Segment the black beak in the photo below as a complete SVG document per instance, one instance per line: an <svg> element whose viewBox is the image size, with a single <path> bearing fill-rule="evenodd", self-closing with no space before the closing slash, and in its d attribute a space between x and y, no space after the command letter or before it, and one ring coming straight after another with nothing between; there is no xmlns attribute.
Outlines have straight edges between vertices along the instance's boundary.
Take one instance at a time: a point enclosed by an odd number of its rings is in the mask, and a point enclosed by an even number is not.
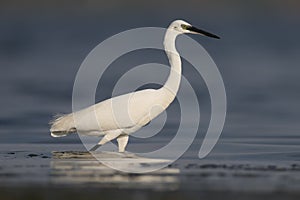
<svg viewBox="0 0 300 200"><path fill-rule="evenodd" d="M186 29L195 33L197 33L210 37L218 39L220 39L220 37L218 36L203 30L197 28L193 26L187 26Z"/></svg>

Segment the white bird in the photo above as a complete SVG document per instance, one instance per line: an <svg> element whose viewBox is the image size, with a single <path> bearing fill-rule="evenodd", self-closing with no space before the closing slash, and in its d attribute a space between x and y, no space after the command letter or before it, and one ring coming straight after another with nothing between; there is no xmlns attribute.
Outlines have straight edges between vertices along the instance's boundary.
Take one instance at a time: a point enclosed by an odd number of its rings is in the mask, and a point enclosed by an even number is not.
<svg viewBox="0 0 300 200"><path fill-rule="evenodd" d="M181 76L181 58L175 47L175 40L178 35L186 33L199 34L219 39L219 37L215 35L199 29L182 20L176 20L170 24L165 34L164 41L164 47L171 66L169 77L163 86L158 89L147 89L134 92L111 98L79 111L58 117L49 123L52 125L50 131L52 137L62 137L77 132L80 134L98 136L104 136L97 145L96 145L90 150L95 150L100 146L114 139L117 139L119 152L124 152L128 142L129 135L147 124L165 110L172 102L176 96L180 84Z"/></svg>

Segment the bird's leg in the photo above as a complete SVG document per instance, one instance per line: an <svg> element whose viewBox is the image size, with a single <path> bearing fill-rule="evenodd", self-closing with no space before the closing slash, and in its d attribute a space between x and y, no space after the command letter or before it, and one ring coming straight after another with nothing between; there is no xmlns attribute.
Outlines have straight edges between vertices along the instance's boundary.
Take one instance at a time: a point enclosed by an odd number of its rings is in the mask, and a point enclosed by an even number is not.
<svg viewBox="0 0 300 200"><path fill-rule="evenodd" d="M118 137L121 133L119 132L115 132L113 133L109 133L104 136L100 141L100 142L90 149L90 151L94 151L98 149L99 147L112 140Z"/></svg>
<svg viewBox="0 0 300 200"><path fill-rule="evenodd" d="M97 144L88 151L95 151L102 145Z"/></svg>
<svg viewBox="0 0 300 200"><path fill-rule="evenodd" d="M129 135L126 135L124 134L119 136L118 135L117 139L119 151L120 153L125 151L125 149L127 145L129 137Z"/></svg>

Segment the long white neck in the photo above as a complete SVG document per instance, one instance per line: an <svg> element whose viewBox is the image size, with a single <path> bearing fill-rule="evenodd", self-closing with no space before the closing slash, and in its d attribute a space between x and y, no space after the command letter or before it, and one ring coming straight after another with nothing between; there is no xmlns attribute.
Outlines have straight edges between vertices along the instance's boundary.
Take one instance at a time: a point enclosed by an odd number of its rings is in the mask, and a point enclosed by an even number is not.
<svg viewBox="0 0 300 200"><path fill-rule="evenodd" d="M167 29L164 40L164 45L165 51L168 57L169 61L171 67L169 76L166 82L162 88L167 91L168 91L169 95L168 95L171 99L169 100L173 101L178 91L180 85L182 68L181 70L181 60L179 54L176 49L175 44L176 37L179 35L179 32L175 31L171 29Z"/></svg>

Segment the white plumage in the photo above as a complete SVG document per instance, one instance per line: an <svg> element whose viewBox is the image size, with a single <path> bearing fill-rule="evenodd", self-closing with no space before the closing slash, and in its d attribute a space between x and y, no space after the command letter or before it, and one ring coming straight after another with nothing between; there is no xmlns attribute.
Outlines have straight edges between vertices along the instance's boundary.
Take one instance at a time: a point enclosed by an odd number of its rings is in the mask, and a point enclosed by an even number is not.
<svg viewBox="0 0 300 200"><path fill-rule="evenodd" d="M129 135L144 126L166 109L174 99L177 93L180 84L181 76L181 60L175 46L176 37L180 34L187 33L192 33L205 35L210 37L219 38L212 34L194 27L182 20L176 20L170 24L166 32L164 40L164 45L171 67L170 74L164 86L159 89L148 89L134 92L111 98L79 111L58 117L51 122L52 125L50 131L52 137L60 137L77 132L81 134L95 136L104 136L100 142L90 150L95 150L101 145L116 138L117 138L119 148L119 152L124 152L127 144Z"/></svg>

